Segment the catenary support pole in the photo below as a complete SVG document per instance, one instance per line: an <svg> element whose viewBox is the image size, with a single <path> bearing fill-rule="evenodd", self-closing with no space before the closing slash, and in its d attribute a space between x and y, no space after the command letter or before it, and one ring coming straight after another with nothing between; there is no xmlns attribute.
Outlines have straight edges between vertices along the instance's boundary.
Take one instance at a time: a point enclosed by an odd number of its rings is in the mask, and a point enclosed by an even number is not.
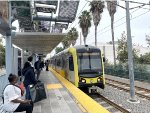
<svg viewBox="0 0 150 113"><path fill-rule="evenodd" d="M129 0L125 1L126 7L126 18L127 32L127 41L128 55L128 65L129 71L130 85L130 96L131 96L130 100L131 102L135 102L136 101L135 96L134 80L134 73L133 60L132 45L131 33L130 24L130 20L129 5L129 1L127 1Z"/></svg>
<svg viewBox="0 0 150 113"><path fill-rule="evenodd" d="M82 43L81 32L80 33L80 45L82 45Z"/></svg>

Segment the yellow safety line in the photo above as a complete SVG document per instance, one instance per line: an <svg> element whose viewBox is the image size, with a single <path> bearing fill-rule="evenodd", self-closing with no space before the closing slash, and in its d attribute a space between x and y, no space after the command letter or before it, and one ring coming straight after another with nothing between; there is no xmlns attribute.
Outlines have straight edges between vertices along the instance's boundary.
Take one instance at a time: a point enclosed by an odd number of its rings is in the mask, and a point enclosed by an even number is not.
<svg viewBox="0 0 150 113"><path fill-rule="evenodd" d="M60 84L47 84L47 89L55 89L62 88L62 85Z"/></svg>
<svg viewBox="0 0 150 113"><path fill-rule="evenodd" d="M71 83L64 78L59 74L51 68L49 68L50 70L62 83L69 91L84 108L90 113L111 113L95 101L90 97L83 92Z"/></svg>
<svg viewBox="0 0 150 113"><path fill-rule="evenodd" d="M82 111L82 112L87 113L86 109L76 100L75 101L76 103Z"/></svg>

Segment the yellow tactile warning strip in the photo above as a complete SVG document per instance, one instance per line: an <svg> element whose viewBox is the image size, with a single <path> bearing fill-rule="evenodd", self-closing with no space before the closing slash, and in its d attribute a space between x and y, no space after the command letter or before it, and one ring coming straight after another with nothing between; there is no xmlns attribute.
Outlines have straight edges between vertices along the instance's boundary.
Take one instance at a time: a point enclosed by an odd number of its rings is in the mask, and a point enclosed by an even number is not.
<svg viewBox="0 0 150 113"><path fill-rule="evenodd" d="M47 87L47 89L57 89L62 88L62 85L60 84L48 84Z"/></svg>
<svg viewBox="0 0 150 113"><path fill-rule="evenodd" d="M76 99L89 113L109 113L109 111L108 111L103 107L87 95L82 92L81 90L76 87L71 83L64 78L59 74L51 68L49 68L50 70L62 83L69 91Z"/></svg>
<svg viewBox="0 0 150 113"><path fill-rule="evenodd" d="M82 111L82 112L87 113L86 109L76 100L75 101L76 103Z"/></svg>

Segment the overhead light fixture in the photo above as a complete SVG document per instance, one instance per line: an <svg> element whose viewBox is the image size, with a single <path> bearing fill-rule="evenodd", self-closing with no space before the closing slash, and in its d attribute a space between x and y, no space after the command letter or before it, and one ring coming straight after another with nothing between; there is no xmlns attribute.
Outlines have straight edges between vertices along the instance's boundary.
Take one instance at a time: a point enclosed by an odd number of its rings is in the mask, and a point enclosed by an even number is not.
<svg viewBox="0 0 150 113"><path fill-rule="evenodd" d="M52 5L43 4L35 3L36 8L37 7L46 8L56 9L56 6Z"/></svg>

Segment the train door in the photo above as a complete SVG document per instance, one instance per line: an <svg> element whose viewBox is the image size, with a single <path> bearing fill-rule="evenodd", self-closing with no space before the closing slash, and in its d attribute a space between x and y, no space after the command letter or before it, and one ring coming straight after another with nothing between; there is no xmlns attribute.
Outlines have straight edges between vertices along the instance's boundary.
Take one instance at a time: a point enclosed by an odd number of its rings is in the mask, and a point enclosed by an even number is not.
<svg viewBox="0 0 150 113"><path fill-rule="evenodd" d="M67 78L70 82L75 83L75 81L74 77L75 79L74 74L74 66L73 59L72 55L69 55L67 59L67 75L68 73Z"/></svg>
<svg viewBox="0 0 150 113"><path fill-rule="evenodd" d="M55 58L55 63L54 68L56 71L56 60Z"/></svg>

